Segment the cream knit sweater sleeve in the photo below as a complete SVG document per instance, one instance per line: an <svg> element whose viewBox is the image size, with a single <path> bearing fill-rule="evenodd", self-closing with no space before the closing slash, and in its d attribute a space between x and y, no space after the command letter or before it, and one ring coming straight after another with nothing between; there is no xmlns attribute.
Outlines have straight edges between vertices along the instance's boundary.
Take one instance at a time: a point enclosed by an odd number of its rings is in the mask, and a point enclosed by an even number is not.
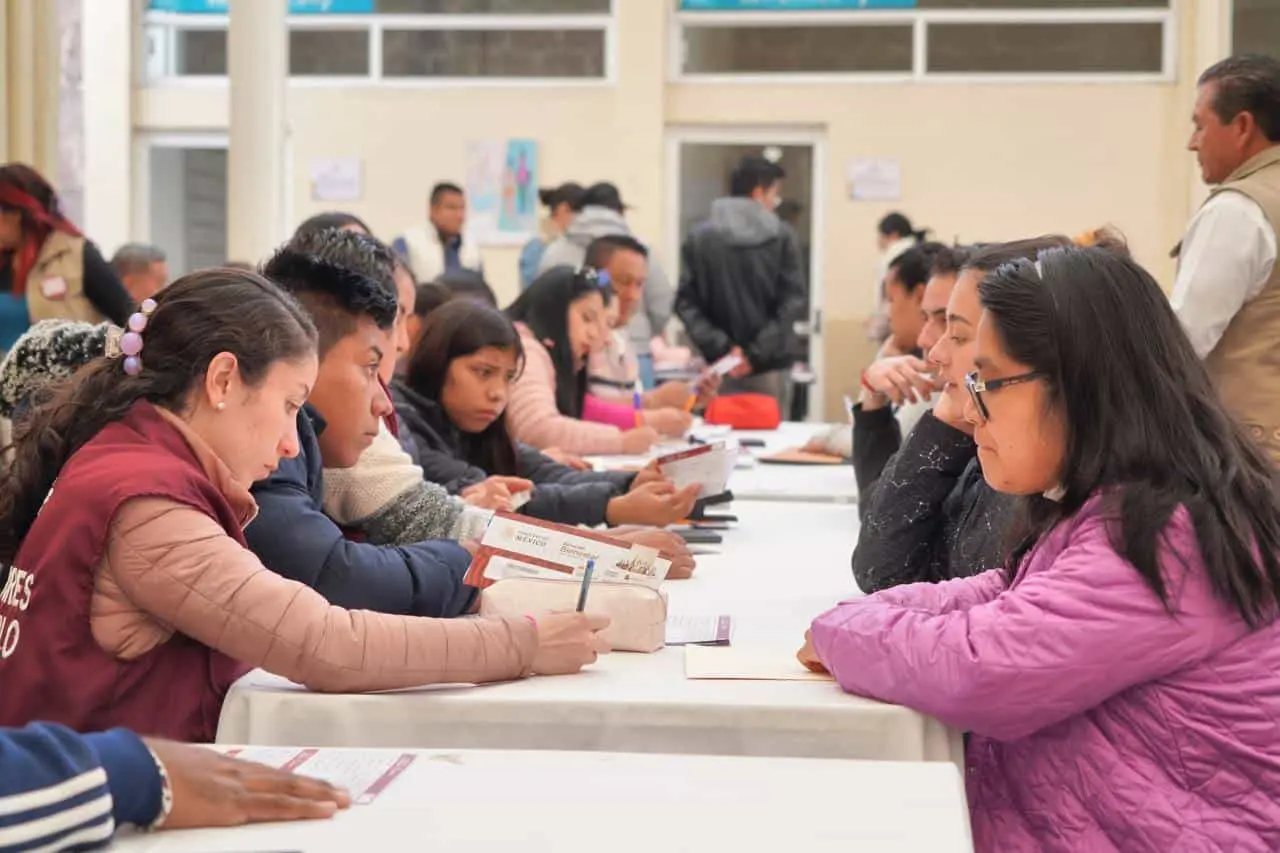
<svg viewBox="0 0 1280 853"><path fill-rule="evenodd" d="M457 539L470 533L466 511L471 509L439 485L425 481L422 469L416 465L384 424L375 440L363 453L354 467L347 469L324 469L324 510L338 525L360 529L372 544L385 545L409 544L429 539Z"/></svg>

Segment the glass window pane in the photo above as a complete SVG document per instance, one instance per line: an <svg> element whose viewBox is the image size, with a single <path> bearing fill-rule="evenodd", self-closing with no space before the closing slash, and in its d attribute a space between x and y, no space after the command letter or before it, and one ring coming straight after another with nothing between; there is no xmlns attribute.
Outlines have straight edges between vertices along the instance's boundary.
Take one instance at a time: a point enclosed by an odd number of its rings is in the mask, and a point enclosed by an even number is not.
<svg viewBox="0 0 1280 853"><path fill-rule="evenodd" d="M180 29L175 31L175 45L174 68L177 75L225 76L227 72L227 33L225 29L215 30Z"/></svg>
<svg viewBox="0 0 1280 853"><path fill-rule="evenodd" d="M918 0L917 7L923 9L1055 9L1075 8L1080 9L1169 8L1169 0Z"/></svg>
<svg viewBox="0 0 1280 853"><path fill-rule="evenodd" d="M1162 69L1162 26L1154 23L1100 23L1096 24L931 24L928 28L928 72L1019 73L1159 73Z"/></svg>
<svg viewBox="0 0 1280 853"><path fill-rule="evenodd" d="M605 38L602 30L384 30L383 77L499 77L582 78L603 77L605 73Z"/></svg>
<svg viewBox="0 0 1280 853"><path fill-rule="evenodd" d="M604 14L611 12L611 0L376 0L376 11L381 13L416 14Z"/></svg>
<svg viewBox="0 0 1280 853"><path fill-rule="evenodd" d="M768 26L746 27L686 26L683 31L686 45L684 69L686 73L836 73L861 72L910 72L912 68L913 39L911 25L826 26Z"/></svg>
<svg viewBox="0 0 1280 853"><path fill-rule="evenodd" d="M370 72L369 65L369 35L367 29L324 30L302 29L292 29L289 38L289 56L290 74L294 76L368 76Z"/></svg>
<svg viewBox="0 0 1280 853"><path fill-rule="evenodd" d="M1275 0L1234 0L1233 13L1233 53L1261 53L1280 57L1280 3Z"/></svg>

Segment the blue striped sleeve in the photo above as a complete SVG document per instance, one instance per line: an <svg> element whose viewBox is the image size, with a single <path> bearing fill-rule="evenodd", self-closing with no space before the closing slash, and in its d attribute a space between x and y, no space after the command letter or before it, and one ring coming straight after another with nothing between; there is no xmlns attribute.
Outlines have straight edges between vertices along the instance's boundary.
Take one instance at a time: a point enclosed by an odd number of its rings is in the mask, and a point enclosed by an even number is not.
<svg viewBox="0 0 1280 853"><path fill-rule="evenodd" d="M146 823L158 813L160 797L159 774L147 748L130 732L115 731L99 735L81 736L61 726L36 723L21 729L0 729L0 853L44 853L56 850L78 850L107 844L118 821Z"/></svg>

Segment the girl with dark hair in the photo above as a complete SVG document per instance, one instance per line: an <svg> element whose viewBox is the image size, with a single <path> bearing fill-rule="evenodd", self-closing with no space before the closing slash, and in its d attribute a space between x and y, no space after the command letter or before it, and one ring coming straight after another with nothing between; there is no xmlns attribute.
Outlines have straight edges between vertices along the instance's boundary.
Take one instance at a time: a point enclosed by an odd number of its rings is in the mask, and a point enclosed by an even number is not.
<svg viewBox="0 0 1280 853"><path fill-rule="evenodd" d="M868 337L877 342L882 342L889 337L891 331L885 305L885 293L889 271L894 262L906 252L926 239L931 229L915 229L909 219L901 212L892 212L881 219L877 226L877 248L880 253L873 297L876 310L868 322Z"/></svg>
<svg viewBox="0 0 1280 853"><path fill-rule="evenodd" d="M62 213L56 192L38 172L25 164L11 163L0 166L0 350L8 350L31 323L49 319L65 319L98 322L107 319L122 326L133 309L133 300L101 252Z"/></svg>
<svg viewBox="0 0 1280 853"><path fill-rule="evenodd" d="M0 483L0 561L11 568L0 603L4 647L0 659L0 726L44 718L83 731L121 726L179 740L212 741L225 693L235 679L258 666L320 691L344 692L387 689L440 681L508 680L532 672L572 672L596 656L593 626L555 616L509 620L440 620L388 615L331 606L317 591L272 572L246 547L242 530L257 514L248 486L269 476L283 458L298 454L297 416L317 378L317 328L293 298L254 273L214 269L186 276L143 304L106 356L87 365L27 417L19 431L12 464ZM575 648L544 648L541 637L576 629Z"/></svg>
<svg viewBox="0 0 1280 853"><path fill-rule="evenodd" d="M978 285L983 312L976 330L975 370L966 378L965 418L973 425L984 477L992 487L1019 498L1012 553L1004 568L944 584L906 586L847 603L816 619L801 658L811 667L826 667L847 691L909 706L966 732L966 778L976 846L979 851L1239 849L1280 850L1280 625L1276 621L1280 581L1280 509L1275 470L1226 411L1160 287L1136 262L1109 250L1065 248L1002 266Z"/></svg>
<svg viewBox="0 0 1280 853"><path fill-rule="evenodd" d="M606 332L605 311L612 292L591 267L576 272L568 267L554 267L541 275L507 310L508 317L515 322L526 357L524 368L513 384L507 411L507 424L514 438L539 449L556 447L573 454L639 454L648 451L658 440L657 431L640 425L634 409L604 402L587 393L587 357L603 345Z"/></svg>
<svg viewBox="0 0 1280 853"><path fill-rule="evenodd" d="M697 495L695 487L681 491L651 468L636 474L577 471L556 462L530 446L516 443L508 431L504 414L512 384L520 374L525 357L520 337L510 320L497 310L466 300L453 300L430 314L404 380L393 387L402 428L401 441L429 478L455 493L492 475L518 476L534 482L533 498L520 510L527 515L568 524L609 525L639 524L663 527L687 516Z"/></svg>

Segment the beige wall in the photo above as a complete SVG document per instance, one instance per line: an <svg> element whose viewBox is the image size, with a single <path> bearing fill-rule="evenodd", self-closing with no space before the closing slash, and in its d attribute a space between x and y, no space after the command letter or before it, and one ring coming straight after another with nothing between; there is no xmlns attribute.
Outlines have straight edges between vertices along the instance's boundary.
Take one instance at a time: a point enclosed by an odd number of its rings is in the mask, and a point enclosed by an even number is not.
<svg viewBox="0 0 1280 853"><path fill-rule="evenodd" d="M325 207L310 201L306 165L315 158L358 155L365 163L364 200L349 206L385 237L424 215L426 190L438 179L464 179L465 145L469 139L522 136L539 140L543 182L613 178L636 208L631 219L640 235L659 245L667 235L663 139L664 126L780 126L814 129L826 136L826 206L822 289L828 334L826 348L828 416L838 414L840 393L853 390L867 349L856 343L858 323L871 307L875 223L889 209L901 209L945 240L999 240L1052 231L1075 232L1110 221L1128 234L1134 254L1168 287L1173 273L1168 251L1179 238L1195 198L1192 156L1183 151L1194 82L1204 47L1196 42L1197 1L1181 3L1179 82L1167 84L672 84L665 84L666 5L655 0L620 0L617 83L598 86L416 89L291 87L288 94L294 173L292 205L295 220ZM225 127L225 92L139 92L137 117L142 125L168 129ZM897 156L903 169L903 199L893 205L849 201L844 184L845 161L856 155ZM486 248L486 269L502 297L515 294L517 248ZM663 246L663 257L673 261L676 247Z"/></svg>

